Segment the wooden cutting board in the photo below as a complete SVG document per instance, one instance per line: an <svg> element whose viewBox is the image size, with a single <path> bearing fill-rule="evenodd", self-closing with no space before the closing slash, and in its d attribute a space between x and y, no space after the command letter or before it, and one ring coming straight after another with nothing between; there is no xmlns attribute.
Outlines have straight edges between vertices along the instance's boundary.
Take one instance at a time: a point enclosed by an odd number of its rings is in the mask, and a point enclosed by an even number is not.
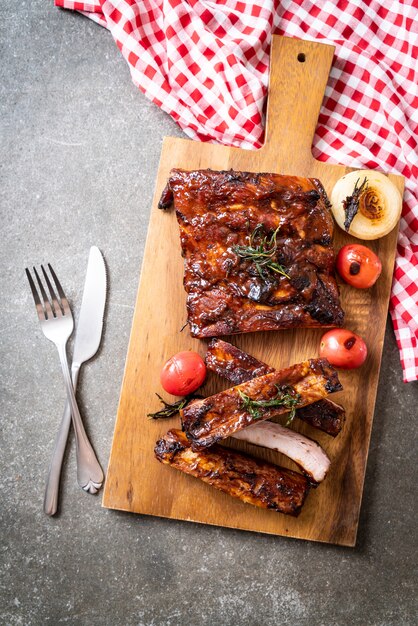
<svg viewBox="0 0 418 626"><path fill-rule="evenodd" d="M332 460L331 469L324 483L310 493L300 516L295 518L247 505L155 460L153 450L156 440L170 428L179 426L179 417L153 422L146 414L161 407L155 393L168 397L160 387L159 375L162 364L177 351L191 349L205 354L206 342L191 338L187 327L181 332L186 320L185 295L183 288L183 264L180 254L179 232L174 211L162 212L157 209L157 203L172 167L191 169L205 168L271 172L319 178L329 195L338 178L350 171L345 167L316 161L311 154L311 144L334 53L333 46L274 36L272 48L266 138L265 145L257 152L167 137L163 144L131 335L103 501L105 507L139 513L352 546L355 542L375 403L397 238L396 229L383 239L368 243L383 261L383 272L376 285L368 290L357 290L341 284L342 305L346 312L345 326L364 337L369 349L368 359L360 370L340 373L345 390L332 397L346 407L347 419L344 430L335 440L295 419L294 428L320 442ZM233 337L231 342L278 369L317 355L322 330L299 329L292 331L265 332ZM228 444L290 468L293 464L279 454L236 441ZM209 395L229 385L211 373L202 392ZM336 227L335 242L336 249L353 239ZM397 188L403 193L403 177L390 175Z"/></svg>

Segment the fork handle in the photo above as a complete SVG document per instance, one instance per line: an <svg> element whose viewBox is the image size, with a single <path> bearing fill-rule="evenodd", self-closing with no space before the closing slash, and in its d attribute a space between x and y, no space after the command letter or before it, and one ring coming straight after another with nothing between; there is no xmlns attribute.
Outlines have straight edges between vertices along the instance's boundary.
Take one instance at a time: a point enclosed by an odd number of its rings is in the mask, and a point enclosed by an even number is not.
<svg viewBox="0 0 418 626"><path fill-rule="evenodd" d="M86 491L93 494L97 492L102 486L104 479L104 474L93 449L86 434L80 414L75 396L67 359L65 344L58 344L58 350L67 391L67 396L70 406L72 419L75 435L77 463L77 480L80 486Z"/></svg>
<svg viewBox="0 0 418 626"><path fill-rule="evenodd" d="M71 410L69 401L67 397L59 429L56 436L48 473L45 491L44 502L44 511L46 515L52 516L57 512L60 479L64 456L68 438L71 421ZM75 393L77 387L78 377L80 369L80 365L73 364L71 370L72 385Z"/></svg>

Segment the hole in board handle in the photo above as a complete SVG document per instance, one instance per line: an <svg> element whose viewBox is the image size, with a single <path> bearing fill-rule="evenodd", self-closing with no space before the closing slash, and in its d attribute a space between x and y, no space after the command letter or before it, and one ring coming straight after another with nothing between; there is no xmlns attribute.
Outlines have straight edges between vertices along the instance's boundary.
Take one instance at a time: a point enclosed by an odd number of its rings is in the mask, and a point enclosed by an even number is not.
<svg viewBox="0 0 418 626"><path fill-rule="evenodd" d="M297 57L297 60L302 63L305 62L306 58L304 53L299 53Z"/></svg>

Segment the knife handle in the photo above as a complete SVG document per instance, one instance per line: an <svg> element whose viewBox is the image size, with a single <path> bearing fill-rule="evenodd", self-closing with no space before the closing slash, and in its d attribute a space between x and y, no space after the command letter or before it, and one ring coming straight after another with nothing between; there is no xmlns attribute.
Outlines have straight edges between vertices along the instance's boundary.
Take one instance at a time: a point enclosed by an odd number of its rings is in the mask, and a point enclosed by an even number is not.
<svg viewBox="0 0 418 626"><path fill-rule="evenodd" d="M71 407L67 398L59 429L56 435L53 452L49 468L44 499L44 511L46 515L53 516L57 510L61 470L71 422ZM73 388L75 393L77 385L80 366L73 366L71 370Z"/></svg>

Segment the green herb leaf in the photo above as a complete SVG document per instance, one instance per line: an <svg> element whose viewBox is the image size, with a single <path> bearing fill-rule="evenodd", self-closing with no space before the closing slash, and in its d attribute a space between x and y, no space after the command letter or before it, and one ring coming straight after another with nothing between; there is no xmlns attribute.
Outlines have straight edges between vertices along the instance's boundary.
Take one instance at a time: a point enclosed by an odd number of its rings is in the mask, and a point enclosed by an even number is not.
<svg viewBox="0 0 418 626"><path fill-rule="evenodd" d="M261 278L266 281L268 275L265 269L269 269L274 272L289 278L284 267L273 260L278 250L276 239L280 226L275 230L269 239L264 233L264 228L263 224L258 224L249 238L249 246L237 245L233 246L232 251L241 258L253 262Z"/></svg>
<svg viewBox="0 0 418 626"><path fill-rule="evenodd" d="M289 409L289 415L286 426L292 422L295 416L297 404L300 400L300 395L296 393L292 387L288 386L281 387L276 384L277 392L275 397L269 400L256 400L252 399L247 395L238 389L238 393L242 401L242 408L249 412L251 416L254 420L261 419L267 408L278 407L282 406Z"/></svg>
<svg viewBox="0 0 418 626"><path fill-rule="evenodd" d="M173 416L186 406L192 399L196 399L196 396L187 396L173 403L169 403L164 400L160 395L156 393L157 396L161 402L165 407L156 412L147 414L147 416L153 419L168 418Z"/></svg>

